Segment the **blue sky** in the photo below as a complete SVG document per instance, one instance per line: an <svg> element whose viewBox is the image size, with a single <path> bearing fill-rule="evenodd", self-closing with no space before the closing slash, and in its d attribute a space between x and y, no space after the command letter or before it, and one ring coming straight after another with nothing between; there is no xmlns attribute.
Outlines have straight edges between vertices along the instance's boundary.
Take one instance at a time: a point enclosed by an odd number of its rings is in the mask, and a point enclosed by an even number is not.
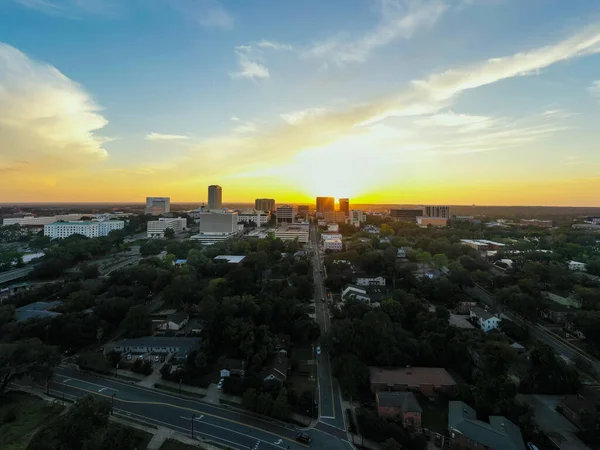
<svg viewBox="0 0 600 450"><path fill-rule="evenodd" d="M358 201L397 203L450 203L599 205L600 136L596 130L600 93L600 11L600 3L592 0L307 0L300 2L273 0L0 0L0 147L0 201L140 201L147 195L168 195L175 201L205 201L207 184L222 184L226 201L244 201L268 195L282 201L304 201L316 195L350 196Z"/></svg>

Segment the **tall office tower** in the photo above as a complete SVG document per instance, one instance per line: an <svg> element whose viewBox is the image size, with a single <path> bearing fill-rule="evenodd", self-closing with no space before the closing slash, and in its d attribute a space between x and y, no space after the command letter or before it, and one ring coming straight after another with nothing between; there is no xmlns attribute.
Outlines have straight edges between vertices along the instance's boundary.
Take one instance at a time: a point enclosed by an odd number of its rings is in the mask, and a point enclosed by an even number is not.
<svg viewBox="0 0 600 450"><path fill-rule="evenodd" d="M222 190L221 186L217 185L210 185L208 188L208 206L209 210L215 210L222 209Z"/></svg>
<svg viewBox="0 0 600 450"><path fill-rule="evenodd" d="M334 197L317 197L316 200L316 212L318 213L333 212L335 209L335 201Z"/></svg>
<svg viewBox="0 0 600 450"><path fill-rule="evenodd" d="M428 217L441 218L450 219L450 206L435 206L425 206L425 216Z"/></svg>
<svg viewBox="0 0 600 450"><path fill-rule="evenodd" d="M170 197L146 197L146 205L145 212L146 214L157 215L168 213L170 212Z"/></svg>
<svg viewBox="0 0 600 450"><path fill-rule="evenodd" d="M350 208L349 199L347 198L340 198L339 201L339 211L345 213L346 218L347 217L349 216Z"/></svg>
<svg viewBox="0 0 600 450"><path fill-rule="evenodd" d="M255 210L260 211L274 211L275 209L275 199L262 198L260 199L255 199Z"/></svg>
<svg viewBox="0 0 600 450"><path fill-rule="evenodd" d="M289 205L279 205L276 210L276 219L277 223L293 223L294 221L295 215L293 206Z"/></svg>

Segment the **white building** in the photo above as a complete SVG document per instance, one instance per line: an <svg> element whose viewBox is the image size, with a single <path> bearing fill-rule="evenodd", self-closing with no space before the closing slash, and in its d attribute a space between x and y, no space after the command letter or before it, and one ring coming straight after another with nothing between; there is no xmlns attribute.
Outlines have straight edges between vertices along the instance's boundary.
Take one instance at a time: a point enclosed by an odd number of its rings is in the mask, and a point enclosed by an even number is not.
<svg viewBox="0 0 600 450"><path fill-rule="evenodd" d="M350 210L349 220L352 225L356 227L360 227L361 223L365 222L366 220L366 215L360 210Z"/></svg>
<svg viewBox="0 0 600 450"><path fill-rule="evenodd" d="M201 233L191 236L190 239L197 241L204 245L209 246L226 240L231 238L237 234L235 233L213 233L207 232L209 233Z"/></svg>
<svg viewBox="0 0 600 450"><path fill-rule="evenodd" d="M200 234L215 233L237 233L239 229L238 224L238 212L211 211L209 212L199 214L200 226Z"/></svg>
<svg viewBox="0 0 600 450"><path fill-rule="evenodd" d="M580 262L571 260L573 261L569 261L568 266L569 270L574 271L586 271L586 267L585 263Z"/></svg>
<svg viewBox="0 0 600 450"><path fill-rule="evenodd" d="M277 227L274 234L275 238L278 238L282 240L293 240L297 238L299 243L308 243L309 237L309 225L297 224L295 225L285 225Z"/></svg>
<svg viewBox="0 0 600 450"><path fill-rule="evenodd" d="M60 238L63 239L74 234L79 234L89 238L93 238L107 236L111 231L125 228L124 227L124 221L76 221L72 222L57 222L45 225L44 226L44 235L54 239Z"/></svg>
<svg viewBox="0 0 600 450"><path fill-rule="evenodd" d="M160 238L164 237L165 231L170 228L176 234L180 233L186 229L187 229L187 222L186 218L160 218L155 221L149 221L147 224L147 238Z"/></svg>
<svg viewBox="0 0 600 450"><path fill-rule="evenodd" d="M328 240L342 240L342 235L339 233L331 233L325 232L321 234L321 239L322 243L323 243Z"/></svg>
<svg viewBox="0 0 600 450"><path fill-rule="evenodd" d="M169 316L157 326L157 329L165 331L179 331L185 327L189 320L189 315L184 312L177 312Z"/></svg>
<svg viewBox="0 0 600 450"><path fill-rule="evenodd" d="M343 290L341 296L343 300L354 299L363 301L370 302L370 297L367 293L366 289L361 288L357 286L347 285Z"/></svg>
<svg viewBox="0 0 600 450"><path fill-rule="evenodd" d="M377 277L360 277L356 278L355 283L358 286L385 286L386 284L386 280L383 276L379 276Z"/></svg>
<svg viewBox="0 0 600 450"><path fill-rule="evenodd" d="M265 212L258 210L254 210L256 211L251 211L238 213L238 223L253 223L257 226L264 226L269 222L270 218L270 212Z"/></svg>
<svg viewBox="0 0 600 450"><path fill-rule="evenodd" d="M146 204L145 213L152 215L158 215L165 214L170 212L170 197L146 197Z"/></svg>
<svg viewBox="0 0 600 450"><path fill-rule="evenodd" d="M276 209L276 219L277 223L293 223L295 218L295 213L293 205L279 205Z"/></svg>
<svg viewBox="0 0 600 450"><path fill-rule="evenodd" d="M324 241L323 246L323 250L342 251L343 249L343 244L341 239L329 239Z"/></svg>
<svg viewBox="0 0 600 450"><path fill-rule="evenodd" d="M13 225L28 226L37 226L39 227L50 224L60 221L78 221L85 215L81 214L65 214L67 215L44 216L40 217L36 217L32 215L26 215L22 217L14 218L3 218L3 226Z"/></svg>
<svg viewBox="0 0 600 450"><path fill-rule="evenodd" d="M470 311L470 318L477 323L480 328L486 333L494 329L500 328L499 327L501 319L500 318L481 308L477 307L473 307Z"/></svg>
<svg viewBox="0 0 600 450"><path fill-rule="evenodd" d="M339 224L335 223L331 223L333 224L327 224L327 231L330 232L339 232Z"/></svg>

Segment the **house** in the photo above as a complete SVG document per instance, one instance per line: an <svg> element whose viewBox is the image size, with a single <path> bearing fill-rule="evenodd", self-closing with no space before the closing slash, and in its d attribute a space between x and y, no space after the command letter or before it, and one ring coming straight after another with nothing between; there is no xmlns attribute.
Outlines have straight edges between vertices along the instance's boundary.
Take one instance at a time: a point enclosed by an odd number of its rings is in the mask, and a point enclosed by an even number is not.
<svg viewBox="0 0 600 450"><path fill-rule="evenodd" d="M422 410L416 398L412 392L384 392L377 392L376 397L378 414L380 417L395 418L399 418L405 427L417 428L421 428L421 416Z"/></svg>
<svg viewBox="0 0 600 450"><path fill-rule="evenodd" d="M56 307L62 305L62 301L54 301L48 302L39 301L15 309L15 317L17 322L22 322L34 318L45 318L59 316L61 313L53 311Z"/></svg>
<svg viewBox="0 0 600 450"><path fill-rule="evenodd" d="M585 272L586 271L586 267L585 263L580 262L572 260L570 262L569 260L568 266L569 270L574 271L581 271Z"/></svg>
<svg viewBox="0 0 600 450"><path fill-rule="evenodd" d="M110 350L123 353L131 353L144 354L148 353L161 354L172 354L175 361L183 361L187 360L188 355L198 348L202 340L200 338L186 337L164 337L151 336L142 338L128 339L124 339L110 343L109 345L105 346L105 354Z"/></svg>
<svg viewBox="0 0 600 450"><path fill-rule="evenodd" d="M243 378L245 374L245 365L246 367L245 361L241 359L227 358L222 362L222 368L219 375L223 378L231 376L237 376Z"/></svg>
<svg viewBox="0 0 600 450"><path fill-rule="evenodd" d="M582 303L573 293L567 297L562 296L548 291L542 291L541 293L543 297L555 303L571 307L578 309L582 307Z"/></svg>
<svg viewBox="0 0 600 450"><path fill-rule="evenodd" d="M371 300L370 296L367 293L367 289L353 285L347 285L343 290L341 296L343 300L354 299L360 300L366 302L370 302Z"/></svg>
<svg viewBox="0 0 600 450"><path fill-rule="evenodd" d="M568 320L569 316L577 311L577 309L569 306L561 304L551 301L547 301L544 306L539 312L541 317L550 321L557 324L565 325Z"/></svg>
<svg viewBox="0 0 600 450"><path fill-rule="evenodd" d="M385 391L418 391L428 396L432 396L438 391L449 392L455 388L456 383L447 371L442 368L416 367L408 368L393 368L369 367L371 388L372 392Z"/></svg>
<svg viewBox="0 0 600 450"><path fill-rule="evenodd" d="M477 302L475 301L461 301L458 305L457 312L460 314L470 314L470 311L472 308L477 306Z"/></svg>
<svg viewBox="0 0 600 450"><path fill-rule="evenodd" d="M448 413L448 425L450 440L450 447L457 446L462 449L482 450L525 450L525 445L519 427L503 416L489 416L489 423L477 420L476 415L476 411L465 403L460 401L450 401Z"/></svg>
<svg viewBox="0 0 600 450"><path fill-rule="evenodd" d="M560 406L561 411L564 416L580 428L582 427L581 419L583 414L589 414L591 423L596 423L596 427L600 426L600 392L592 387L585 386L575 395L570 395L566 397L561 401Z"/></svg>
<svg viewBox="0 0 600 450"><path fill-rule="evenodd" d="M281 350L277 352L264 372L264 382L276 381L282 384L286 381L287 377L288 367L288 360L287 351Z"/></svg>
<svg viewBox="0 0 600 450"><path fill-rule="evenodd" d="M214 261L217 262L223 261L229 264L239 264L245 259L244 255L220 255L213 258Z"/></svg>
<svg viewBox="0 0 600 450"><path fill-rule="evenodd" d="M385 286L386 284L386 280L384 276L371 277L365 276L367 277L357 277L355 280L355 284L358 286Z"/></svg>
<svg viewBox="0 0 600 450"><path fill-rule="evenodd" d="M399 248L397 251L397 253L396 258L399 259L403 260L407 259L407 251L403 248Z"/></svg>
<svg viewBox="0 0 600 450"><path fill-rule="evenodd" d="M480 327L486 333L490 331L499 327L501 320L498 316L492 314L488 311L476 306L470 309L470 318L472 322Z"/></svg>
<svg viewBox="0 0 600 450"><path fill-rule="evenodd" d="M158 325L157 329L165 331L178 331L185 327L189 319L189 315L185 312L179 312L169 315L162 324Z"/></svg>

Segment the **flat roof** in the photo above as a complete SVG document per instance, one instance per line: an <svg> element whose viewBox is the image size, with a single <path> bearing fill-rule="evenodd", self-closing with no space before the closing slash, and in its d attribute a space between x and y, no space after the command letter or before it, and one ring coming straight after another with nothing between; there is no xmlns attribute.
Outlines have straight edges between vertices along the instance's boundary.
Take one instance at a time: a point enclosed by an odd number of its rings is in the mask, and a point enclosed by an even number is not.
<svg viewBox="0 0 600 450"><path fill-rule="evenodd" d="M219 255L215 257L214 256L214 260L224 260L228 262L228 263L235 264L239 263L245 259L245 255Z"/></svg>
<svg viewBox="0 0 600 450"><path fill-rule="evenodd" d="M114 342L115 346L133 346L164 347L191 348L201 342L201 338L185 337L173 337L151 336L138 338L124 339Z"/></svg>

